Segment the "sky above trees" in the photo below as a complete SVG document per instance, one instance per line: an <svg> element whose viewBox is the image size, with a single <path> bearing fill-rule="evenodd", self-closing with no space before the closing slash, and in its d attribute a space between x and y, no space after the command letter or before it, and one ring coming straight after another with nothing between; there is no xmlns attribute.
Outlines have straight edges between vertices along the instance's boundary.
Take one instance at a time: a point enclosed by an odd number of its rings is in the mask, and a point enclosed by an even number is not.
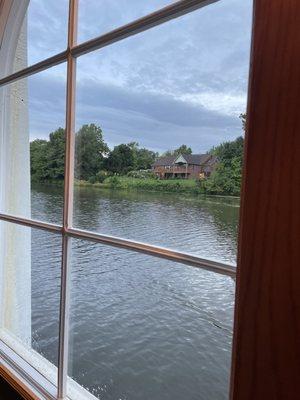
<svg viewBox="0 0 300 400"><path fill-rule="evenodd" d="M238 116L245 111L249 63L252 5L250 0L222 0L216 3L125 40L78 59L76 118L77 129L84 124L94 123L101 126L110 147L123 143L135 141L142 146L161 152L185 143L193 148L194 152L201 153L225 140L231 140L242 134L242 126ZM65 110L65 66L61 65L29 78L30 133L32 139L46 137L59 126L64 126ZM64 50L66 41L67 1L31 0L28 15L28 48L29 64ZM79 17L79 42L92 38L133 20L170 3L166 0L80 0Z"/></svg>

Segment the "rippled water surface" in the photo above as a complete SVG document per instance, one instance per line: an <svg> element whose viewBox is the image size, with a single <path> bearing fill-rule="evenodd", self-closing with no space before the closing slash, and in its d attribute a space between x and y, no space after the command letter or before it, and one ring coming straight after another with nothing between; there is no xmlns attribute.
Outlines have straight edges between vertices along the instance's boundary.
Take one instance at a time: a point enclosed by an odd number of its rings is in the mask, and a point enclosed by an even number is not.
<svg viewBox="0 0 300 400"><path fill-rule="evenodd" d="M230 365L234 292L234 283L232 279L169 261L80 240L72 240L71 325L69 375L101 399L146 399L177 400L187 399L219 400L228 398L228 384ZM189 198L173 194L143 193L107 191L81 187L75 191L75 211L74 223L76 227L138 240L182 250L225 262L235 262L236 252L236 236L238 217L238 204L235 200ZM32 256L33 262L33 326L35 347L53 362L57 363L57 339L60 272L59 268L60 250L58 238L49 240L49 234L33 232ZM61 189L50 187L36 187L32 193L32 209L35 218L60 223L62 202Z"/></svg>

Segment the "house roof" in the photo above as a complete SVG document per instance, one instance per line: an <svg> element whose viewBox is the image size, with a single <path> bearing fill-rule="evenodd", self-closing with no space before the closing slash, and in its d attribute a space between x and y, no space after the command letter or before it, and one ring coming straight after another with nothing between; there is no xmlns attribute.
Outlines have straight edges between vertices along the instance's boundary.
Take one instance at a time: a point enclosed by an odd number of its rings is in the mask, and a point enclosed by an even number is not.
<svg viewBox="0 0 300 400"><path fill-rule="evenodd" d="M156 160L153 165L154 166L165 166L172 165L177 157L178 156L169 156L167 157L161 157Z"/></svg>
<svg viewBox="0 0 300 400"><path fill-rule="evenodd" d="M216 157L212 156L209 154L181 154L181 155L186 161L189 164L198 165L202 165L207 163L212 164L216 162ZM161 157L155 161L153 165L154 167L159 166L170 166L174 164L176 160L181 156L179 154L175 156Z"/></svg>

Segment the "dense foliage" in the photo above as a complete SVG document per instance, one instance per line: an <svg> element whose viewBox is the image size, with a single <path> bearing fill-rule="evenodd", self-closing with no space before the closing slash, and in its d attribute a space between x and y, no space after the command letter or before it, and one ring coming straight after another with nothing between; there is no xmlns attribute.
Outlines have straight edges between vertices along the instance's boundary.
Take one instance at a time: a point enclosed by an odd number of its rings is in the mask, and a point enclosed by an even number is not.
<svg viewBox="0 0 300 400"><path fill-rule="evenodd" d="M94 124L89 125L83 125L76 134L75 139L75 178L79 180L87 180L93 182L101 182L111 174L117 174L124 175L131 171L149 170L159 154L145 148L140 148L136 142L115 146L111 152L104 140L102 130ZM31 176L33 181L44 182L49 182L63 180L64 174L65 132L63 128L59 128L49 135L49 140L35 140L30 143L31 169Z"/></svg>
<svg viewBox="0 0 300 400"><path fill-rule="evenodd" d="M218 164L216 169L212 174L209 179L206 180L204 186L206 191L211 194L229 195L238 196L240 193L242 172L243 150L244 141L243 137L240 137L231 142L226 142L212 149L211 153L217 156L218 160Z"/></svg>
<svg viewBox="0 0 300 400"><path fill-rule="evenodd" d="M32 181L58 181L64 179L64 162L65 140L65 132L63 128L59 128L54 132L50 133L48 141L37 139L30 143L31 172Z"/></svg>
<svg viewBox="0 0 300 400"><path fill-rule="evenodd" d="M181 145L181 146L174 150L168 150L162 155L165 156L177 156L181 154L192 154L192 149L186 145L184 144Z"/></svg>
<svg viewBox="0 0 300 400"><path fill-rule="evenodd" d="M134 169L134 163L135 163L133 150L129 144L121 144L115 147L110 153L104 164L104 168L114 173L126 174L129 171Z"/></svg>
<svg viewBox="0 0 300 400"><path fill-rule="evenodd" d="M243 156L244 138L240 137L233 141L225 142L211 149L210 153L216 156L219 162L216 169L209 178L199 181L192 180L188 182L172 181L159 181L151 171L151 166L159 156L159 154L145 148L140 148L137 142L117 145L110 151L104 140L102 130L94 124L89 124L81 127L75 136L75 177L78 181L101 184L107 187L138 188L149 190L182 191L196 194L201 193L238 196L240 192ZM59 128L54 132L50 133L49 140L35 140L30 143L31 173L32 180L36 182L55 182L64 180L65 146L65 132L63 128ZM168 150L163 156L186 154L192 154L191 148L184 144L174 150ZM244 128L246 119L246 115L240 115Z"/></svg>
<svg viewBox="0 0 300 400"><path fill-rule="evenodd" d="M137 142L133 142L126 144L121 144L115 147L109 154L108 158L105 160L103 165L105 169L111 172L119 174L125 174L131 171L135 171L151 169L151 167L155 160L158 154L145 148L140 148Z"/></svg>
<svg viewBox="0 0 300 400"><path fill-rule="evenodd" d="M75 150L75 178L83 180L87 180L95 176L99 172L103 165L104 157L109 153L109 149L103 138L102 131L99 127L94 124L88 125L83 125L80 130L76 133Z"/></svg>

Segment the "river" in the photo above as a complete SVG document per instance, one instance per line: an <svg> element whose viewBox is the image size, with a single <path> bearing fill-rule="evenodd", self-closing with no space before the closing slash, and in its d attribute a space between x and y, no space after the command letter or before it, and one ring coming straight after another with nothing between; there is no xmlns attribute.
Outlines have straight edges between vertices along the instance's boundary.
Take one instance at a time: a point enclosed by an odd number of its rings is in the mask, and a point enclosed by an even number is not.
<svg viewBox="0 0 300 400"><path fill-rule="evenodd" d="M181 264L115 248L73 239L72 244L71 271L71 303L69 375L100 399L107 400L197 400L220 400L228 398L228 391L231 355L232 325L235 283L231 278L200 270ZM236 253L236 240L239 208L237 200L220 198L195 198L172 194L113 191L90 188L75 188L74 226L81 228L151 243L181 250L219 261L235 263ZM58 322L61 240L56 235L33 230L32 235L32 313L33 347L57 365ZM32 188L32 217L50 222L60 223L62 215L62 189L50 186Z"/></svg>

